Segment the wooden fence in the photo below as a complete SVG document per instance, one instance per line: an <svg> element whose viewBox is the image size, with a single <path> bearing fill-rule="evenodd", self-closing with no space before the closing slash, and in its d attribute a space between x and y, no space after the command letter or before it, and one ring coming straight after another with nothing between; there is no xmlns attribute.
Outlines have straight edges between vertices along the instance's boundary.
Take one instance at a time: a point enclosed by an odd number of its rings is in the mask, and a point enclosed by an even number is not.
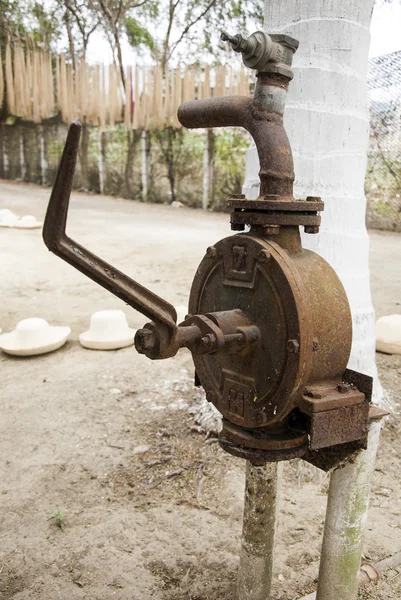
<svg viewBox="0 0 401 600"><path fill-rule="evenodd" d="M74 119L81 119L104 130L107 126L113 128L117 122L124 122L126 128L137 130L161 129L167 126L180 127L177 117L178 106L183 101L225 95L249 95L249 78L243 68L235 69L227 66L179 67L163 74L159 66L150 67L128 66L125 71L125 90L122 84L120 73L116 65L90 65L83 61L78 61L74 68L64 55L55 55L34 47L7 44L5 50L4 71L0 54L0 107L5 95L9 114L37 123L60 113L63 122L68 123Z"/></svg>

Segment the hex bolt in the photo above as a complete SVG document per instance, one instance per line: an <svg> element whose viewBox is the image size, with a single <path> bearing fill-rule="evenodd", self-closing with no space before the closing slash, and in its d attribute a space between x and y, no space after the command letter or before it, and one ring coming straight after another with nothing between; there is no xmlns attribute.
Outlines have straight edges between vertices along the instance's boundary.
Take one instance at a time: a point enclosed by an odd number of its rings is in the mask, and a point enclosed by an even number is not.
<svg viewBox="0 0 401 600"><path fill-rule="evenodd" d="M203 346L207 349L210 349L213 345L215 341L215 337L211 334L207 334L201 338L201 342Z"/></svg>
<svg viewBox="0 0 401 600"><path fill-rule="evenodd" d="M308 234L315 234L319 233L319 226L309 225L308 225L304 227L304 232Z"/></svg>
<svg viewBox="0 0 401 600"><path fill-rule="evenodd" d="M231 197L231 199L246 199L246 198L245 194L232 194Z"/></svg>
<svg viewBox="0 0 401 600"><path fill-rule="evenodd" d="M156 342L156 337L154 332L150 329L144 328L145 329L140 329L136 332L135 337L135 346L138 353L144 354L147 350L151 350L155 346Z"/></svg>
<svg viewBox="0 0 401 600"><path fill-rule="evenodd" d="M262 263L266 263L270 258L271 257L270 253L266 250L261 250L258 256L258 262Z"/></svg>
<svg viewBox="0 0 401 600"><path fill-rule="evenodd" d="M351 386L350 385L345 383L340 383L342 384L337 385L337 391L343 394L348 393L350 389Z"/></svg>
<svg viewBox="0 0 401 600"><path fill-rule="evenodd" d="M307 196L306 199L306 201L311 202L321 202L321 197L315 196Z"/></svg>
<svg viewBox="0 0 401 600"><path fill-rule="evenodd" d="M217 255L217 251L215 247L213 246L209 246L206 251L206 255L210 258L215 258Z"/></svg>
<svg viewBox="0 0 401 600"><path fill-rule="evenodd" d="M299 353L300 346L298 341L295 339L289 339L287 343L287 348L290 353Z"/></svg>
<svg viewBox="0 0 401 600"><path fill-rule="evenodd" d="M245 229L245 224L233 223L231 223L231 230L234 231L244 231Z"/></svg>

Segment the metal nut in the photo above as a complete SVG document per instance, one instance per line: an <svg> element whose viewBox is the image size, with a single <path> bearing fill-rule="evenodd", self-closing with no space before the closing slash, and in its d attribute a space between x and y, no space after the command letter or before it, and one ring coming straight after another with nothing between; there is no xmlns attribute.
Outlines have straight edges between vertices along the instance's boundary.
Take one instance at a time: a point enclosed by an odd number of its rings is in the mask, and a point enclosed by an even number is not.
<svg viewBox="0 0 401 600"><path fill-rule="evenodd" d="M290 353L299 353L300 346L298 341L295 339L289 339L287 343L287 348Z"/></svg>
<svg viewBox="0 0 401 600"><path fill-rule="evenodd" d="M268 261L269 260L271 256L269 252L266 250L261 250L258 256L258 260L260 263L264 263Z"/></svg>
<svg viewBox="0 0 401 600"><path fill-rule="evenodd" d="M245 226L244 224L232 223L231 224L231 230L234 231L243 231L245 230Z"/></svg>
<svg viewBox="0 0 401 600"><path fill-rule="evenodd" d="M208 349L212 347L215 341L215 337L211 334L207 334L201 338L201 342L204 347Z"/></svg>
<svg viewBox="0 0 401 600"><path fill-rule="evenodd" d="M350 389L350 385L345 383L340 383L342 384L337 385L337 391L343 394L348 393Z"/></svg>
<svg viewBox="0 0 401 600"><path fill-rule="evenodd" d="M156 337L154 332L150 329L144 328L145 329L140 329L136 332L135 337L135 346L137 351L142 354L151 349L155 346L156 342Z"/></svg>
<svg viewBox="0 0 401 600"><path fill-rule="evenodd" d="M217 256L217 251L215 247L213 246L207 247L206 254L209 258L213 258Z"/></svg>
<svg viewBox="0 0 401 600"><path fill-rule="evenodd" d="M315 202L321 202L321 197L313 196L307 196L306 199L306 201Z"/></svg>

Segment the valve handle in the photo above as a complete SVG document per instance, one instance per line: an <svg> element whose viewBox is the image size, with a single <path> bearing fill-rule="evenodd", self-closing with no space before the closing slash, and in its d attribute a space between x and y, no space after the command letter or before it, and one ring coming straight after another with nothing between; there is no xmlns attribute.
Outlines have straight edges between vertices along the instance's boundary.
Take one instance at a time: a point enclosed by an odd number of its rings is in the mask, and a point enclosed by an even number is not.
<svg viewBox="0 0 401 600"><path fill-rule="evenodd" d="M66 142L49 202L43 228L43 239L49 250L58 256L135 309L156 323L162 323L167 326L172 334L176 331L177 314L175 309L172 305L92 253L66 235L66 227L69 203L78 151L81 128L80 121L73 121L69 128Z"/></svg>

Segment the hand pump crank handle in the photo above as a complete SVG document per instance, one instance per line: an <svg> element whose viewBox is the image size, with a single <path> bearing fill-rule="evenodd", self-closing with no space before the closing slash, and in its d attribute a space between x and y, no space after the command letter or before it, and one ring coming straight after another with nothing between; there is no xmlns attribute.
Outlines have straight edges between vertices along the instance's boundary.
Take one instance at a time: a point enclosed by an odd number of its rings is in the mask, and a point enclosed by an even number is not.
<svg viewBox="0 0 401 600"><path fill-rule="evenodd" d="M175 334L177 317L175 308L169 303L127 276L80 245L66 235L66 226L69 203L80 138L81 125L77 120L70 125L65 145L46 214L43 230L43 238L48 249L68 263L157 324L162 324L168 327L171 335Z"/></svg>

